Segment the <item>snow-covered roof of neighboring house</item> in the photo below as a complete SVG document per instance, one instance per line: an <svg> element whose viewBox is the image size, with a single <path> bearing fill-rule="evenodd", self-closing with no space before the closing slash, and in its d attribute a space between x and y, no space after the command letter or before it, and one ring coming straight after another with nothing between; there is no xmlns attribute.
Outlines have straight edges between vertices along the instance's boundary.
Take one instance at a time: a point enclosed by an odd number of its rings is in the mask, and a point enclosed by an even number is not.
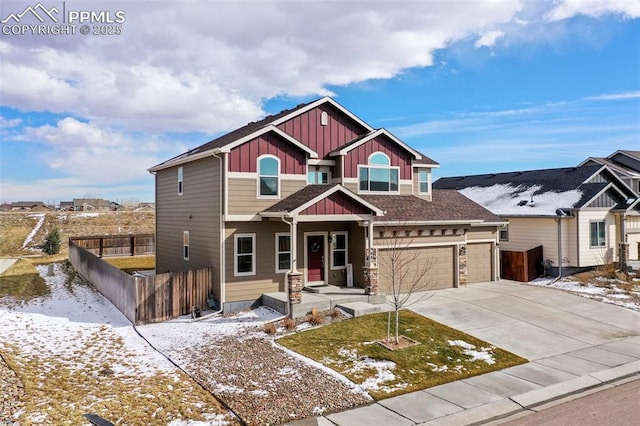
<svg viewBox="0 0 640 426"><path fill-rule="evenodd" d="M434 182L433 187L437 189L455 189L499 216L556 216L558 209L567 210L578 209L584 206L601 193L612 183L603 180L594 182L589 179L606 169L601 164L587 164L577 167L524 171L443 178ZM617 180L609 171L610 178Z"/></svg>

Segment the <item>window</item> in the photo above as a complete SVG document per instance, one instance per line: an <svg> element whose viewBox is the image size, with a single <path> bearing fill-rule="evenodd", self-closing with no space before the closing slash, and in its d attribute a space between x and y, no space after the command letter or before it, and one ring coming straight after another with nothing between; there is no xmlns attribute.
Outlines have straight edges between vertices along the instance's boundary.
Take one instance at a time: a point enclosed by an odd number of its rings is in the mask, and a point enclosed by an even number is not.
<svg viewBox="0 0 640 426"><path fill-rule="evenodd" d="M178 167L178 195L182 195L183 193L183 167Z"/></svg>
<svg viewBox="0 0 640 426"><path fill-rule="evenodd" d="M379 151L370 156L368 162L368 166L359 166L359 187L360 191L377 192L397 192L399 183L399 167L391 167L389 157Z"/></svg>
<svg viewBox="0 0 640 426"><path fill-rule="evenodd" d="M321 114L321 125L323 126L327 126L328 124L328 113L325 111L324 110Z"/></svg>
<svg viewBox="0 0 640 426"><path fill-rule="evenodd" d="M308 178L307 180L308 184L327 184L329 180L329 176L328 172L324 171L309 171L308 174Z"/></svg>
<svg viewBox="0 0 640 426"><path fill-rule="evenodd" d="M499 241L508 241L509 239L509 231L508 224L507 224L500 228L499 235Z"/></svg>
<svg viewBox="0 0 640 426"><path fill-rule="evenodd" d="M187 261L189 260L189 231L183 231L183 259Z"/></svg>
<svg viewBox="0 0 640 426"><path fill-rule="evenodd" d="M605 221L599 221L597 222L590 222L590 247L606 247L605 225Z"/></svg>
<svg viewBox="0 0 640 426"><path fill-rule="evenodd" d="M428 172L424 170L420 171L419 171L418 175L419 185L419 193L422 194L426 194L429 192L428 181Z"/></svg>
<svg viewBox="0 0 640 426"><path fill-rule="evenodd" d="M276 246L276 273L282 273L286 272L290 270L291 262L291 246L290 235L287 233L276 233L276 238L275 242Z"/></svg>
<svg viewBox="0 0 640 426"><path fill-rule="evenodd" d="M240 276L255 275L255 234L235 234L234 263L234 276Z"/></svg>
<svg viewBox="0 0 640 426"><path fill-rule="evenodd" d="M332 234L331 255L331 269L341 269L346 268L347 262L347 232L337 232Z"/></svg>
<svg viewBox="0 0 640 426"><path fill-rule="evenodd" d="M260 197L278 197L279 193L279 176L280 162L278 158L269 155L267 156L262 156L258 158L259 187L258 191Z"/></svg>

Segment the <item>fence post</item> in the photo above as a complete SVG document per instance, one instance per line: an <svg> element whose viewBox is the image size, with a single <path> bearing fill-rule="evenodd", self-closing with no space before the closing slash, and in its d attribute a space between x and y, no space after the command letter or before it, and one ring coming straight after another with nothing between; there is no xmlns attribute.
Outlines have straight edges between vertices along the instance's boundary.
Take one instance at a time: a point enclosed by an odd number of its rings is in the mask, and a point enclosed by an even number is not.
<svg viewBox="0 0 640 426"><path fill-rule="evenodd" d="M134 256L135 254L135 236L131 235L130 238L130 246L131 256Z"/></svg>
<svg viewBox="0 0 640 426"><path fill-rule="evenodd" d="M100 237L99 240L99 254L98 256L102 258L103 256L103 247L104 249L103 237Z"/></svg>

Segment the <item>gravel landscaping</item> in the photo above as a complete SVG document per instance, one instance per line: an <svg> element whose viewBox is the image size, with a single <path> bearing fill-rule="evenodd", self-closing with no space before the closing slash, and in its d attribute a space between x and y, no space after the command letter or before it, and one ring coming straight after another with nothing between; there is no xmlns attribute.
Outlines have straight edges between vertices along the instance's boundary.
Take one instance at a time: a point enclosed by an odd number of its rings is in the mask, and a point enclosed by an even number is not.
<svg viewBox="0 0 640 426"><path fill-rule="evenodd" d="M0 402L0 424L9 424L16 419L17 415L24 406L25 393L23 385L15 373L6 363L4 359L0 355L0 393L1 397Z"/></svg>
<svg viewBox="0 0 640 426"><path fill-rule="evenodd" d="M280 314L264 307L238 315L214 318L198 322L190 322L186 319L138 327L139 331L158 349L175 361L202 385L217 396L247 424L252 425L280 424L285 422L339 411L373 402L370 396L361 388L329 369L289 351L276 344L273 337L263 332L262 328L266 322L277 320ZM299 329L309 325L302 323Z"/></svg>

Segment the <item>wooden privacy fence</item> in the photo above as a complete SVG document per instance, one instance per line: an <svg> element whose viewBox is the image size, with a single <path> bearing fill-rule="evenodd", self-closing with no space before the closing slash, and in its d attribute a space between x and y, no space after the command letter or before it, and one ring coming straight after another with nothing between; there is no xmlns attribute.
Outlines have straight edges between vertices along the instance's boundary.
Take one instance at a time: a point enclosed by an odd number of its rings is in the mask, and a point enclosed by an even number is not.
<svg viewBox="0 0 640 426"><path fill-rule="evenodd" d="M510 251L500 250L501 262L501 278L524 282L528 282L540 277L543 273L544 268L543 263L543 246L539 246L526 251Z"/></svg>
<svg viewBox="0 0 640 426"><path fill-rule="evenodd" d="M190 313L193 306L198 306L203 310L208 308L208 300L213 289L213 268L209 268L147 276L133 276L126 273L70 240L69 245L69 257L70 261L79 274L89 282L131 321L136 325L166 320Z"/></svg>
<svg viewBox="0 0 640 426"><path fill-rule="evenodd" d="M126 235L115 235L93 236L73 237L69 238L78 246L94 254L99 257L121 256L151 255L155 253L155 239L154 234L128 234Z"/></svg>

